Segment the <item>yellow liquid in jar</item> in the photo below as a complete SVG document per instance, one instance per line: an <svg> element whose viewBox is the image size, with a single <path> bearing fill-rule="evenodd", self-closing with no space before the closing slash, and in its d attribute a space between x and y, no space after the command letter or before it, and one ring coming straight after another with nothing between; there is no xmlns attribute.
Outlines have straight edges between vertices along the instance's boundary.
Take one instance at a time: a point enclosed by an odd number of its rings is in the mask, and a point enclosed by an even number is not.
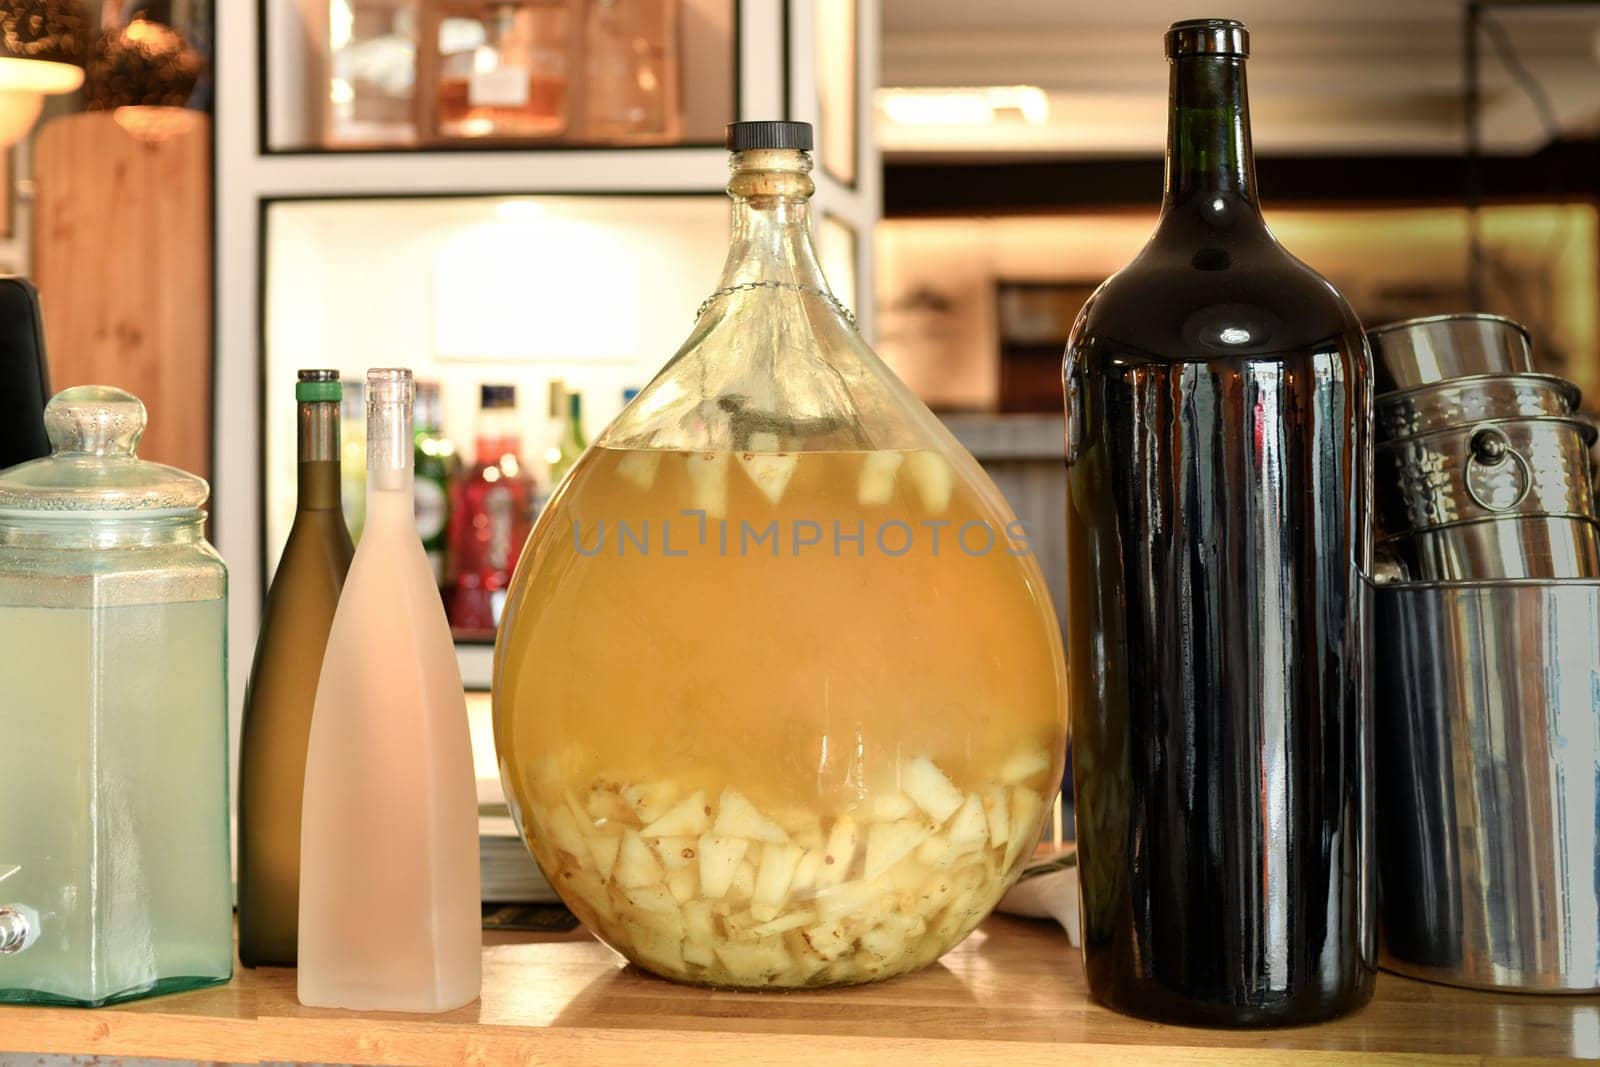
<svg viewBox="0 0 1600 1067"><path fill-rule="evenodd" d="M535 530L516 575L496 661L496 739L509 798L541 866L581 917L626 955L663 974L721 985L795 985L872 980L931 962L981 920L1029 853L1059 781L1065 744L1064 680L1058 628L1038 568L1010 511L933 452L690 453L591 448ZM702 837L747 840L732 886L702 886ZM672 833L649 834L659 820L699 794L701 817L667 821ZM984 841L974 845L970 801L983 807Z"/></svg>

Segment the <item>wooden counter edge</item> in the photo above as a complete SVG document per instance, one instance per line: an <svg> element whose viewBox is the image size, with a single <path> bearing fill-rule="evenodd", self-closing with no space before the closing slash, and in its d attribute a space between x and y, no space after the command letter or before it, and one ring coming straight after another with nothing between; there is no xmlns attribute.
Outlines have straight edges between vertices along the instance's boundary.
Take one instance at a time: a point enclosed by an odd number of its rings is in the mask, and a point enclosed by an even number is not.
<svg viewBox="0 0 1600 1067"><path fill-rule="evenodd" d="M0 1051L21 1042L25 1053L190 1059L242 1063L296 1061L375 1064L537 1063L600 1064L758 1062L772 1067L896 1063L977 1065L1072 1064L1334 1064L1457 1065L1512 1062L1470 1054L1417 1054L1149 1045L784 1034L619 1028L528 1027L353 1016L320 1019L266 1016L253 1021L164 1013L8 1008L0 1035Z"/></svg>

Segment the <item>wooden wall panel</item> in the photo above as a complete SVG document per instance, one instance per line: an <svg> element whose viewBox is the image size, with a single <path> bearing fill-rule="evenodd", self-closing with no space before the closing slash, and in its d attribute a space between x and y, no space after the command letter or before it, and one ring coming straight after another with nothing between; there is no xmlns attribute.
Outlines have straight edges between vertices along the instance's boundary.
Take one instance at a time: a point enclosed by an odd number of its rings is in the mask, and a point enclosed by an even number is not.
<svg viewBox="0 0 1600 1067"><path fill-rule="evenodd" d="M212 222L210 121L202 112L179 112L179 122L138 137L127 131L110 111L63 116L42 127L34 145L35 213L34 280L40 291L54 389L83 384L115 385L141 397L150 413L140 456L209 477L211 463L212 381Z"/></svg>

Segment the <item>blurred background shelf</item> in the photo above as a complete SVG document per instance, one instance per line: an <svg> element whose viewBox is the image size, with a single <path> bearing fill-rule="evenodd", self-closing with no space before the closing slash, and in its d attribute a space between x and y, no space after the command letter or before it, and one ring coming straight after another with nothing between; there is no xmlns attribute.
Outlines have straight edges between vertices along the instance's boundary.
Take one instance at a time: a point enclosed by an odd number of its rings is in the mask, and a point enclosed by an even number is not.
<svg viewBox="0 0 1600 1067"><path fill-rule="evenodd" d="M573 82L563 132L545 138L446 135L441 124L451 102L435 91L461 55L487 70L487 54L534 26L589 26L566 59L568 72L582 71L602 14L625 6L532 0L490 5L440 0L296 0L261 6L254 20L219 19L217 27L217 376L216 540L235 574L230 608L234 694L242 693L262 596L292 516L294 491L293 374L299 366L330 366L357 380L369 366L404 365L443 389L444 433L470 461L480 384L516 385L527 457L542 456L550 429L544 400L551 381L583 394L585 437L592 439L624 403L624 390L643 386L689 332L696 306L713 287L728 243L724 124L737 118L791 117L818 126L815 210L823 256L835 288L871 330L872 230L879 216L880 167L867 120L877 69L878 10L876 0L644 0L625 9L675 20L675 44L650 69L674 80L661 93L671 112L655 131L622 135L598 131L596 94ZM485 691L492 681L492 649L464 643L458 649L465 687ZM525 105L549 102L536 75ZM442 54L424 55L435 32Z"/></svg>

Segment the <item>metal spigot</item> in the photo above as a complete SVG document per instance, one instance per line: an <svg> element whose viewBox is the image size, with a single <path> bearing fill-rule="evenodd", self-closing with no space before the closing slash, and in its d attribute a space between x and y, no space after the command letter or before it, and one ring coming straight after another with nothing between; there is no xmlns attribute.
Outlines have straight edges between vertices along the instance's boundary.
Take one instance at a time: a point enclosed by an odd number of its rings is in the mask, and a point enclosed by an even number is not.
<svg viewBox="0 0 1600 1067"><path fill-rule="evenodd" d="M36 915L32 910L20 905L0 905L0 955L7 955L21 952L28 947L37 939L38 928Z"/></svg>
<svg viewBox="0 0 1600 1067"><path fill-rule="evenodd" d="M18 953L26 949L38 939L40 925L37 913L33 909L21 904L0 905L0 956ZM0 883L22 870L15 865L0 865Z"/></svg>

